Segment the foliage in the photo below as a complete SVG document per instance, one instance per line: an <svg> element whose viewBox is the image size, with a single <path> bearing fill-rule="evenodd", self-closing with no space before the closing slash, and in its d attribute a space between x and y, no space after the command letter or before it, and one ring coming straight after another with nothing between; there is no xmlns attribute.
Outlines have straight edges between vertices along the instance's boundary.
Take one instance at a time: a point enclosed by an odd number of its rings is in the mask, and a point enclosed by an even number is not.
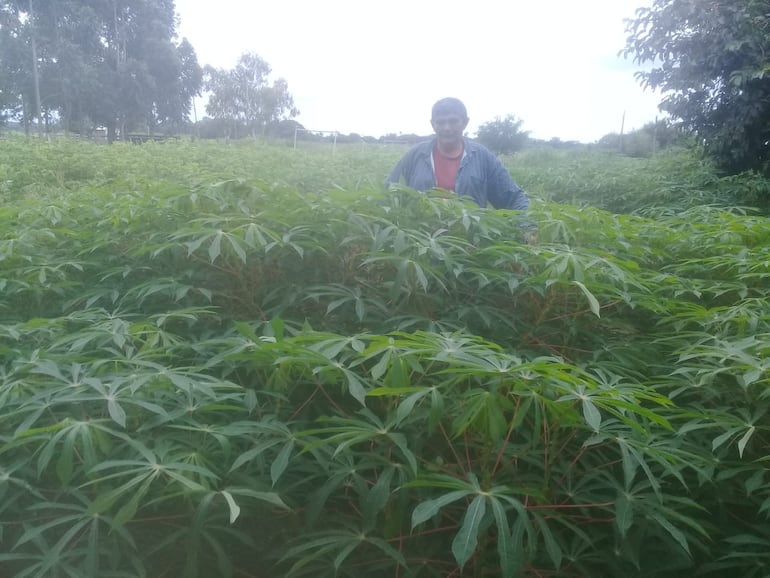
<svg viewBox="0 0 770 578"><path fill-rule="evenodd" d="M272 70L267 62L255 53L244 53L240 58L235 68L231 70L217 69L208 65L205 70L205 88L211 93L206 108L207 113L216 120L223 120L228 124L229 129L225 136L238 138L249 134L253 136L265 133L268 127L282 120L286 120L297 116L299 112L295 107L285 79L279 78L270 85L267 80Z"/></svg>
<svg viewBox="0 0 770 578"><path fill-rule="evenodd" d="M703 205L733 208L738 207L752 207L766 214L770 211L770 182L755 173L724 177L697 149L666 148L650 158L633 158L597 148L572 151L556 150L549 148L527 148L518 155L506 159L506 163L519 184L528 191L551 201L603 208L614 213L627 213L654 215L661 211L672 214Z"/></svg>
<svg viewBox="0 0 770 578"><path fill-rule="evenodd" d="M770 13L767 0L735 0L728 2L717 0L656 0L651 7L640 8L634 20L629 23L625 55L632 55L638 64L650 63L652 67L637 74L645 85L662 90L665 95L660 107L705 143L706 149L721 167L731 173L754 169L770 175L770 69L766 55L770 49L770 41L767 32L770 25Z"/></svg>
<svg viewBox="0 0 770 578"><path fill-rule="evenodd" d="M4 124L8 117L16 115L22 107L21 95L25 65L24 56L18 39L21 32L21 25L14 11L7 6L0 5L0 52L3 56L0 60L0 107L0 125Z"/></svg>
<svg viewBox="0 0 770 578"><path fill-rule="evenodd" d="M763 577L768 559L770 499L767 482L770 231L766 218L699 206L642 217L534 198L530 218L539 223L539 245L524 244L514 214L407 190L384 191L368 183L372 167L397 160L401 151L385 147L366 152L229 146L195 143L106 147L77 143L0 142L0 182L5 184L0 261L0 558L4 577L79 576L496 576Z"/></svg>
<svg viewBox="0 0 770 578"><path fill-rule="evenodd" d="M626 134L611 133L604 136L597 142L599 147L612 150L635 157L651 157L663 149L674 147L686 147L693 144L691 138L681 129L666 120L659 120L645 124L639 129L630 132Z"/></svg>
<svg viewBox="0 0 770 578"><path fill-rule="evenodd" d="M508 115L503 119L498 117L481 125L477 132L477 140L482 144L497 154L509 154L517 151L523 148L527 143L529 132L521 129L524 120L517 119L514 115Z"/></svg>
<svg viewBox="0 0 770 578"><path fill-rule="evenodd" d="M187 120L193 97L200 91L201 71L193 48L186 40L176 41L174 0L93 2L84 0L3 0L0 4L0 44L11 57L0 69L0 85L6 86L12 98L11 109L22 115L26 125L35 116L39 122L59 119L66 130L85 132L97 124L107 127L111 141L119 134L135 128L175 130Z"/></svg>

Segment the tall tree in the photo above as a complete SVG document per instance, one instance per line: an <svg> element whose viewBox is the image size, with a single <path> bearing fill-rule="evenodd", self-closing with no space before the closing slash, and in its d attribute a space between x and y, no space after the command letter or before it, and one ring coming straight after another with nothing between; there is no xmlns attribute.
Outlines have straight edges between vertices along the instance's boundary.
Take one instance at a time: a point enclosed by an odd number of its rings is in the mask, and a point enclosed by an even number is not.
<svg viewBox="0 0 770 578"><path fill-rule="evenodd" d="M32 53L32 72L38 71L42 108L46 111L55 111L66 128L77 128L84 124L106 125L111 140L120 132L141 127L150 130L159 125L176 126L187 118L193 97L200 91L202 76L193 47L185 40L177 41L174 0L0 0L0 9L16 14L21 27L16 43L26 45Z"/></svg>
<svg viewBox="0 0 770 578"><path fill-rule="evenodd" d="M295 107L285 79L280 78L269 84L270 67L267 62L255 53L245 53L240 57L235 69L229 70L207 67L205 71L205 88L211 93L205 110L211 117L226 121L230 132L228 136L239 136L245 133L253 136L264 134L269 124L297 116L299 112Z"/></svg>
<svg viewBox="0 0 770 578"><path fill-rule="evenodd" d="M14 6L7 4L0 4L0 124L11 118L23 116L23 83L25 63L25 54L23 43L20 39L22 32L22 25L18 13ZM31 60L26 63L28 68L31 64Z"/></svg>
<svg viewBox="0 0 770 578"><path fill-rule="evenodd" d="M637 73L644 85L663 91L664 96L660 108L679 121L682 127L694 133L704 143L706 150L722 168L731 173L754 169L770 175L770 0L656 0L651 7L639 9L627 29L629 35L624 53L632 56L637 63L650 65L649 69Z"/></svg>

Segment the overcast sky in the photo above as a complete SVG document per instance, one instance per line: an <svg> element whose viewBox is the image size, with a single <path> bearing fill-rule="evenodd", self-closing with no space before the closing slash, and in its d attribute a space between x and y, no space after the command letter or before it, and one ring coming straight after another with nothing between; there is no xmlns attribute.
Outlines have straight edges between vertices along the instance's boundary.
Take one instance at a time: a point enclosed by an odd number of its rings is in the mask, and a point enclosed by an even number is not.
<svg viewBox="0 0 770 578"><path fill-rule="evenodd" d="M200 64L231 69L244 51L256 52L272 66L273 78L285 77L300 113L297 118L306 128L378 136L389 133L430 134L430 107L439 97L456 96L465 102L471 119L468 130L471 134L485 121L512 113L524 121L523 128L536 138L593 142L609 132L619 132L625 111L625 130L630 130L656 119L659 96L641 87L634 77L637 66L618 56L626 37L624 19L633 17L637 7L649 5L651 0L251 0L176 0L180 36L186 36L195 48ZM197 99L197 115L204 116L204 101Z"/></svg>

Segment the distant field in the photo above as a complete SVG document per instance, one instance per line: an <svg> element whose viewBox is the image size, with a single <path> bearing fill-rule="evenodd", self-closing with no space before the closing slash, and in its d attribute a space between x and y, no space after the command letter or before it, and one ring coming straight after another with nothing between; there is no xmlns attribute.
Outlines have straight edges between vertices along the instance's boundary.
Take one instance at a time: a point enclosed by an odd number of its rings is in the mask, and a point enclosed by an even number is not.
<svg viewBox="0 0 770 578"><path fill-rule="evenodd" d="M307 143L301 141L295 151L291 142L276 144L246 141L228 143L207 141L179 141L138 145L119 143L110 146L61 138L42 145L14 136L0 143L4 158L0 159L0 194L17 195L43 188L53 191L79 187L82 183L97 184L132 179L157 186L187 187L222 179L243 179L290 187L310 193L334 188L354 191L378 188L390 170L408 147L404 145ZM704 204L737 205L764 208L770 207L770 184L759 177L719 178L713 169L693 153L664 151L651 159L626 157L597 149L564 150L541 148L525 150L502 159L514 177L534 198L565 203L587 204L617 212L632 212L662 207L683 209Z"/></svg>

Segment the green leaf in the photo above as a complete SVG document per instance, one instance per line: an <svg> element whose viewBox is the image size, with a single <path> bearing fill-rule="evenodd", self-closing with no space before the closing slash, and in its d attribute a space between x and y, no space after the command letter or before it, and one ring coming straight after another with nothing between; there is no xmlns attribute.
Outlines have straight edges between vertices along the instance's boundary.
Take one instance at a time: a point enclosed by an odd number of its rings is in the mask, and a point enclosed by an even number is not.
<svg viewBox="0 0 770 578"><path fill-rule="evenodd" d="M224 498L227 503L229 510L230 514L229 518L230 524L233 524L238 518L240 514L241 510L230 492L223 490L219 492Z"/></svg>
<svg viewBox="0 0 770 578"><path fill-rule="evenodd" d="M590 308L593 314L597 317L601 317L600 312L600 304L596 298L588 289L582 282L576 280L571 282L577 286L578 286L588 300Z"/></svg>
<svg viewBox="0 0 770 578"><path fill-rule="evenodd" d="M222 231L218 231L215 235L209 247L208 252L209 258L212 263L218 258L221 253L221 242L223 234Z"/></svg>
<svg viewBox="0 0 770 578"><path fill-rule="evenodd" d="M689 554L690 554L689 546L685 535L662 515L656 512L653 512L648 515L662 526L671 537Z"/></svg>
<svg viewBox="0 0 770 578"><path fill-rule="evenodd" d="M289 508L283 501L278 494L271 492L263 492L240 487L228 487L226 491L235 496L240 496L249 497L261 501L267 502L275 506L288 510Z"/></svg>
<svg viewBox="0 0 770 578"><path fill-rule="evenodd" d="M582 405L583 415L587 423L595 432L599 432L602 420L600 412L589 398L585 397L582 400Z"/></svg>
<svg viewBox="0 0 770 578"><path fill-rule="evenodd" d="M431 389L426 387L380 387L373 389L366 394L370 397L385 396L392 396L401 395L407 393L421 392L426 393Z"/></svg>
<svg viewBox="0 0 770 578"><path fill-rule="evenodd" d="M140 501L147 491L150 485L150 480L147 480L142 486L118 511L112 519L113 528L119 528L124 526L128 522L134 518L138 509Z"/></svg>
<svg viewBox="0 0 770 578"><path fill-rule="evenodd" d="M515 578L518 573L518 567L520 563L518 548L513 538L505 510L499 500L493 497L491 503L497 530L497 548L501 571L500 578Z"/></svg>
<svg viewBox="0 0 770 578"><path fill-rule="evenodd" d="M718 448L735 435L741 428L732 428L718 436L712 441L712 452Z"/></svg>
<svg viewBox="0 0 770 578"><path fill-rule="evenodd" d="M633 523L633 509L631 503L626 494L620 494L616 500L615 505L615 519L618 530L622 538L625 538L627 532L631 527Z"/></svg>
<svg viewBox="0 0 770 578"><path fill-rule="evenodd" d="M108 412L113 421L114 421L119 425L124 428L126 427L126 412L121 406L113 397L109 397L107 403Z"/></svg>
<svg viewBox="0 0 770 578"><path fill-rule="evenodd" d="M396 424L399 424L410 415L417 403L431 392L431 388L422 388L423 390L414 393L406 398L401 400L396 411Z"/></svg>
<svg viewBox="0 0 770 578"><path fill-rule="evenodd" d="M555 568L559 569L561 566L563 555L562 550L551 531L547 521L538 515L535 520L540 529L542 537L545 543L546 550Z"/></svg>
<svg viewBox="0 0 770 578"><path fill-rule="evenodd" d="M387 348L377 363L372 367L371 372L372 377L374 380L378 380L384 375L388 368L391 360L392 350Z"/></svg>
<svg viewBox="0 0 770 578"><path fill-rule="evenodd" d="M74 462L74 447L75 437L77 432L74 430L68 433L60 450L56 468L57 475L62 484L67 485L72 478Z"/></svg>
<svg viewBox="0 0 770 578"><path fill-rule="evenodd" d="M285 444L271 464L270 470L272 485L274 486L285 470L288 464L291 453L294 447L294 440L292 439Z"/></svg>
<svg viewBox="0 0 770 578"><path fill-rule="evenodd" d="M344 370L348 383L348 391L352 397L358 401L362 406L366 406L366 399L367 391L357 375L352 371L348 370Z"/></svg>
<svg viewBox="0 0 770 578"><path fill-rule="evenodd" d="M420 503L415 508L412 514L411 527L413 529L418 525L432 518L439 512L441 508L470 494L470 490L457 490L436 498Z"/></svg>
<svg viewBox="0 0 770 578"><path fill-rule="evenodd" d="M460 529L454 539L451 547L454 557L461 569L473 554L477 546L479 529L482 519L486 511L486 497L478 494L471 503L466 512Z"/></svg>
<svg viewBox="0 0 770 578"><path fill-rule="evenodd" d="M395 469L391 467L385 470L380 474L376 483L372 487L366 495L364 500L363 519L369 528L373 528L376 522L376 516L387 504L390 498L391 492L391 482Z"/></svg>
<svg viewBox="0 0 770 578"><path fill-rule="evenodd" d="M360 546L360 542L355 541L348 544L343 547L335 558L333 562L335 572L338 572L341 565L354 550Z"/></svg>
<svg viewBox="0 0 770 578"><path fill-rule="evenodd" d="M742 459L746 446L755 432L756 428L754 425L751 425L739 441L738 446L739 455Z"/></svg>
<svg viewBox="0 0 770 578"><path fill-rule="evenodd" d="M281 341L284 339L285 327L285 323L280 317L275 317L270 321L270 325L272 332L273 337L275 337L276 341Z"/></svg>

